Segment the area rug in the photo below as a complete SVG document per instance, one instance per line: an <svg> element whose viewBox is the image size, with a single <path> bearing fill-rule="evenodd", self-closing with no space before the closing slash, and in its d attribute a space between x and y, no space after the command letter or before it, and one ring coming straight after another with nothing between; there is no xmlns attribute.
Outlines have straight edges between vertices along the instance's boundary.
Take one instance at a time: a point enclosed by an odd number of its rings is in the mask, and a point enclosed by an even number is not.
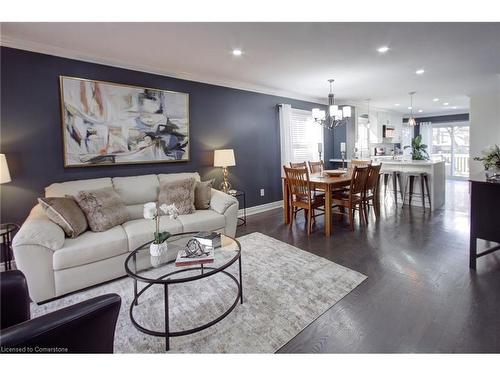
<svg viewBox="0 0 500 375"><path fill-rule="evenodd" d="M256 232L239 238L242 248L243 289L244 303L239 305L222 321L206 330L190 335L170 339L170 353L274 353L312 322L366 279L364 275L265 235ZM237 294L236 285L226 276L216 274L206 279L184 284L177 284L170 287L170 319L172 331L189 328L211 320L232 304ZM115 336L115 353L165 353L164 338L150 336L139 332L132 324L129 317L129 307L133 297L133 284L131 279L125 278L39 306L32 304L32 315L38 316L105 293L117 293L123 298ZM153 286L144 293L134 315L139 322L151 329L164 330L163 290L162 286ZM236 276L238 271L236 262L228 270Z"/></svg>

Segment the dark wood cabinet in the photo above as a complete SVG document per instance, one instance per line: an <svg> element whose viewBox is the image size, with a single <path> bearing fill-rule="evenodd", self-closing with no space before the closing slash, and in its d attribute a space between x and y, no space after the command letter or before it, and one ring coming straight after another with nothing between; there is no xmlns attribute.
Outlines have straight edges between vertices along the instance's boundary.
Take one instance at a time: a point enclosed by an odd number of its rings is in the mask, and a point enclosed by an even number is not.
<svg viewBox="0 0 500 375"><path fill-rule="evenodd" d="M500 243L500 183L487 181L485 178L478 177L470 180L471 203L470 216L470 268L476 269L477 258L491 253L500 249L500 245L495 246L477 254L477 240L480 239Z"/></svg>

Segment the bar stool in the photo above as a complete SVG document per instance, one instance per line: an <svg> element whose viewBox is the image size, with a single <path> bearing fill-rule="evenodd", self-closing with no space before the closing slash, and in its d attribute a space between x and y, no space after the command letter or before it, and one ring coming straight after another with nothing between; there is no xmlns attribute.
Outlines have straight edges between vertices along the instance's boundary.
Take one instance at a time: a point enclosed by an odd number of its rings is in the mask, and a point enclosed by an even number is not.
<svg viewBox="0 0 500 375"><path fill-rule="evenodd" d="M386 195L387 191L387 186L389 182L390 179L392 179L392 184L393 188L392 189L393 191L395 204L397 205L397 194L398 192L397 185L399 181L399 188L400 194L404 202L403 188L402 184L401 173L398 171L385 171L381 173L383 175L384 183L384 196Z"/></svg>
<svg viewBox="0 0 500 375"><path fill-rule="evenodd" d="M424 172L410 172L406 174L406 178L403 197L403 207L404 205L404 200L407 194L409 196L409 205L411 205L413 195L418 194L413 191L414 179L420 179L420 193L422 201L422 205L425 211L425 197L427 197L429 204L429 208L431 208L431 199L428 180L428 174ZM408 185L409 183L409 192L407 193ZM424 189L424 183L425 185L425 192Z"/></svg>

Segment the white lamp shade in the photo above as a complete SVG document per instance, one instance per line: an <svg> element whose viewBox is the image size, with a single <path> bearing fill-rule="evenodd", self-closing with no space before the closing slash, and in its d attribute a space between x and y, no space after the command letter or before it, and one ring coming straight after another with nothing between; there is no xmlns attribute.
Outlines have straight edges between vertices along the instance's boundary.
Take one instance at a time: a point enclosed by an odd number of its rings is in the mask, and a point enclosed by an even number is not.
<svg viewBox="0 0 500 375"><path fill-rule="evenodd" d="M234 153L233 149L223 149L219 150L215 150L214 153L214 166L217 167L224 167L235 166L235 160Z"/></svg>
<svg viewBox="0 0 500 375"><path fill-rule="evenodd" d="M10 182L11 180L10 173L8 167L7 161L5 155L6 154L0 154L0 182L1 184Z"/></svg>
<svg viewBox="0 0 500 375"><path fill-rule="evenodd" d="M312 111L312 115L313 119L319 119L320 113L320 109L318 108L313 108Z"/></svg>
<svg viewBox="0 0 500 375"><path fill-rule="evenodd" d="M338 111L338 105L330 105L329 110L329 112L331 116L335 116Z"/></svg>
<svg viewBox="0 0 500 375"><path fill-rule="evenodd" d="M349 118L351 117L351 107L349 106L344 106L342 109L343 115L344 117Z"/></svg>

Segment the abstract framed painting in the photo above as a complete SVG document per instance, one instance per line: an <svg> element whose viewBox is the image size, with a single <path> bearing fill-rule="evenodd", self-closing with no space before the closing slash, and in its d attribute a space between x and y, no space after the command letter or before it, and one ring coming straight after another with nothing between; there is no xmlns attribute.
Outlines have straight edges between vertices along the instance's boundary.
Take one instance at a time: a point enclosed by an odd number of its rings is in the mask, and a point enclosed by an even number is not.
<svg viewBox="0 0 500 375"><path fill-rule="evenodd" d="M189 161L190 149L189 126L189 95L185 93L70 77L60 75L61 107L63 138L64 167L78 167L146 163L157 163Z"/></svg>

